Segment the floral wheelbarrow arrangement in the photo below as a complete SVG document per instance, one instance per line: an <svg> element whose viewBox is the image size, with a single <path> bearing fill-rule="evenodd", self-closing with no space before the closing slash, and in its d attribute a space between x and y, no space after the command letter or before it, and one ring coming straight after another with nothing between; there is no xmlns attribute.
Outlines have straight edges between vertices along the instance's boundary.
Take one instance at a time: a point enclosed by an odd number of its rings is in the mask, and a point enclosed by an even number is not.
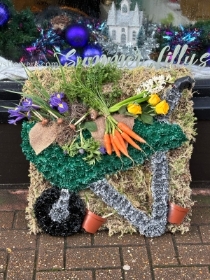
<svg viewBox="0 0 210 280"><path fill-rule="evenodd" d="M19 105L14 109L10 108L9 113L12 118L9 122L14 124L18 120L28 117L29 122L23 122L22 135L22 149L28 160L33 163L46 180L56 187L46 190L37 200L34 206L34 211L39 225L44 231L54 235L70 235L79 231L83 223L86 210L83 202L78 195L79 191L89 188L102 199L105 203L113 208L139 230L141 234L148 236L160 236L165 232L168 210L168 163L166 151L180 147L187 139L179 125L169 123L169 117L178 103L183 89L192 89L193 79L187 76L173 81L173 77L156 76L143 83L133 93L123 93L117 83L123 71L110 64L104 66L99 64L87 68L79 64L71 72L70 77L66 76L64 68L60 68L62 78L60 82L61 92L48 92L33 73L28 73L33 90L25 85L25 92L21 93L22 99ZM153 176L151 185L153 197L153 209L150 216L134 207L130 201L105 180L107 175L130 169L134 166L143 164L147 160L151 160ZM168 87L164 98L157 93ZM108 86L112 83L111 90Z"/></svg>

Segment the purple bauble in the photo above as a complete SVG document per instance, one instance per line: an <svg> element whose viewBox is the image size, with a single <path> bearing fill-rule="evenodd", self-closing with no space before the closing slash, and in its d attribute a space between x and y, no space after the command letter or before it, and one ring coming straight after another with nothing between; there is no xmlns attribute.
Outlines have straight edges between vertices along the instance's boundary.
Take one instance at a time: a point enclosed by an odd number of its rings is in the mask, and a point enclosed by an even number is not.
<svg viewBox="0 0 210 280"><path fill-rule="evenodd" d="M83 59L87 57L92 57L99 56L99 58L102 54L102 50L100 46L96 45L90 45L86 46L83 50L82 57Z"/></svg>
<svg viewBox="0 0 210 280"><path fill-rule="evenodd" d="M68 64L70 66L75 66L77 63L77 59L80 57L78 53L76 53L76 50L68 48L68 49L63 50L59 56L59 60L62 66L63 65Z"/></svg>
<svg viewBox="0 0 210 280"><path fill-rule="evenodd" d="M89 33L88 29L84 26L80 24L73 24L75 25L70 25L66 28L65 37L68 44L69 44L73 47L77 48L81 48L85 46L88 42L89 38Z"/></svg>
<svg viewBox="0 0 210 280"><path fill-rule="evenodd" d="M1 3L0 4L0 26L2 26L8 22L9 20L9 11L7 6Z"/></svg>

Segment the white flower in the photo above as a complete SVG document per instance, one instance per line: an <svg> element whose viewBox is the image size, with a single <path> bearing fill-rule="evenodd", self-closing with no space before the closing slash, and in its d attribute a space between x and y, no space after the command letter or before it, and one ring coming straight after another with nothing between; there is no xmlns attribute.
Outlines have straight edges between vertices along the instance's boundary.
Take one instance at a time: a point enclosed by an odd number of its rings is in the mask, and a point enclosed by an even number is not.
<svg viewBox="0 0 210 280"><path fill-rule="evenodd" d="M169 73L166 78L164 75L155 76L152 78L142 83L136 91L137 94L143 90L147 91L151 93L158 93L163 90L165 85L166 85L166 81L171 79L171 75Z"/></svg>
<svg viewBox="0 0 210 280"><path fill-rule="evenodd" d="M159 85L155 87L154 87L151 92L152 93L159 93L160 92L164 89L164 85Z"/></svg>

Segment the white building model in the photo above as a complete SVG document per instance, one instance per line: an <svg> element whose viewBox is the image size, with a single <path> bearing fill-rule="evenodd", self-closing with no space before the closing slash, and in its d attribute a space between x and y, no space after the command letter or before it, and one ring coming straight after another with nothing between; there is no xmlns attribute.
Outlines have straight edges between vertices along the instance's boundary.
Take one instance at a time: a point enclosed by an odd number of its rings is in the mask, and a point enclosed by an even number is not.
<svg viewBox="0 0 210 280"><path fill-rule="evenodd" d="M127 45L129 44L133 46L136 46L137 42L137 38L139 31L142 26L143 22L143 11L139 11L138 5L136 3L134 11L131 11L130 8L131 1L129 0L122 0L120 4L120 10L117 10L114 1L108 13L107 24L109 31L110 36L113 42L118 43L122 45Z"/></svg>

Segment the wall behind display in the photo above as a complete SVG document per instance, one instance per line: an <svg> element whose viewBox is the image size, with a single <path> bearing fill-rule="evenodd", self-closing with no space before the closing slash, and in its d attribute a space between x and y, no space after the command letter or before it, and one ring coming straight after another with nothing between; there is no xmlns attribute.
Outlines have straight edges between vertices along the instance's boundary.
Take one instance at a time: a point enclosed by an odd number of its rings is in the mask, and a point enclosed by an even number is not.
<svg viewBox="0 0 210 280"><path fill-rule="evenodd" d="M209 19L210 17L210 1L208 0L186 0L180 0L180 4L183 15L184 15L190 19L193 20L205 19Z"/></svg>

